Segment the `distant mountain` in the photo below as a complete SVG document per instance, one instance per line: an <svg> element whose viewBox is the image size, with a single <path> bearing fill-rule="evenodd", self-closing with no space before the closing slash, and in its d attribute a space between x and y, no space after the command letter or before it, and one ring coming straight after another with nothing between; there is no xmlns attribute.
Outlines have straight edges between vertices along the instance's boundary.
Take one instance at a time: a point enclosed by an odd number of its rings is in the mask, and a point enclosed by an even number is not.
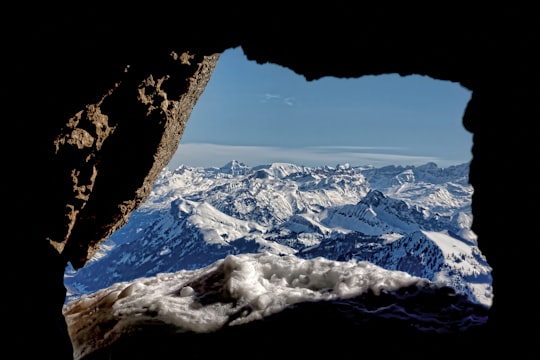
<svg viewBox="0 0 540 360"><path fill-rule="evenodd" d="M67 269L65 282L72 298L101 289L115 283L165 273L202 268L230 254L253 253L267 251L276 254L289 254L304 258L323 257L334 260L365 260L391 270L401 270L451 287L470 298L473 302L491 305L491 269L478 249L475 234L470 230L472 188L468 183L469 163L440 169L433 162L420 166L352 167L347 164L312 168L283 162L251 167L237 161L232 161L221 168L193 168L182 166L173 171L164 168L146 202L132 214L127 224L112 235L101 248L97 257L77 272Z"/></svg>

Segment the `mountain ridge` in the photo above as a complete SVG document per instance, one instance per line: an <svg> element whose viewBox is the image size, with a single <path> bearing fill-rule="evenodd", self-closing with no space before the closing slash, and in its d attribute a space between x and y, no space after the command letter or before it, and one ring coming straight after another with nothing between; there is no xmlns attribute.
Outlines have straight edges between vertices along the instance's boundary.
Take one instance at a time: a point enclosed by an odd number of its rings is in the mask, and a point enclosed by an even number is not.
<svg viewBox="0 0 540 360"><path fill-rule="evenodd" d="M353 167L348 164L315 168L286 163L275 163L251 167L234 160L219 168L194 168L181 166L174 170L163 169L147 201L131 216L127 224L112 235L102 248L99 258L78 271L66 271L66 283L71 299L107 286L115 282L167 272L204 267L230 254L267 252L310 258L322 256L337 260L366 260L390 269L408 271L452 287L478 303L491 304L491 269L476 247L476 235L469 229L472 221L470 208L472 189L468 183L468 163L443 169L432 163L420 166ZM455 248L453 252L443 251L446 246Z"/></svg>

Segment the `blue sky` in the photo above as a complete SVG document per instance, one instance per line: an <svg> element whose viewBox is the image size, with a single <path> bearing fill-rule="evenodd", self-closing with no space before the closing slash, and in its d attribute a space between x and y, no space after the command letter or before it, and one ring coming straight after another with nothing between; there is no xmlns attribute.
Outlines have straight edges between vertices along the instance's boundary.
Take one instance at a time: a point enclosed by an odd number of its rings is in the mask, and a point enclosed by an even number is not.
<svg viewBox="0 0 540 360"><path fill-rule="evenodd" d="M381 166L390 165L420 165L432 161L443 167L467 162L471 160L472 135L462 127L462 115L472 93L458 84L415 75L404 77L394 74L347 79L340 79L328 77L309 82L293 71L274 64L260 64L247 60L241 48L228 49L222 54L205 91L197 103L188 122L177 151L168 166L173 169L182 164L197 167L221 167L233 159L251 166L280 162L287 162L307 166L336 165L340 164Z"/></svg>

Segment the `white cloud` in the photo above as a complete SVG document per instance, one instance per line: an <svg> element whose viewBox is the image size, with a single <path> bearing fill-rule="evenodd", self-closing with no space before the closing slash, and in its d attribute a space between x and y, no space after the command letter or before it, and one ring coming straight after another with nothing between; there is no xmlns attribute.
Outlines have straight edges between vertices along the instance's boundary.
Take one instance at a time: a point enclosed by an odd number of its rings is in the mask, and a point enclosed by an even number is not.
<svg viewBox="0 0 540 360"><path fill-rule="evenodd" d="M266 102L277 99L281 98L282 97L278 94L273 94L267 93L263 95L262 94L262 98L261 102Z"/></svg>
<svg viewBox="0 0 540 360"><path fill-rule="evenodd" d="M270 102L275 101L281 102L289 106L293 106L294 104L294 97L287 97L283 98L280 94L276 94L266 93L261 96L261 98L260 102L262 103L266 103Z"/></svg>
<svg viewBox="0 0 540 360"><path fill-rule="evenodd" d="M286 105L293 106L294 104L294 98L292 97L288 97L283 100L283 101Z"/></svg>
<svg viewBox="0 0 540 360"><path fill-rule="evenodd" d="M362 165L384 166L389 165L420 165L430 162L435 162L441 167L458 164L464 162L448 160L430 156L416 156L403 154L404 149L395 147L330 146L293 148L262 146L238 146L203 143L180 144L177 152L168 166L173 169L181 165L196 167L220 167L234 159L250 166L254 166L278 162L287 162L299 165L310 166L333 166L347 163L353 166Z"/></svg>

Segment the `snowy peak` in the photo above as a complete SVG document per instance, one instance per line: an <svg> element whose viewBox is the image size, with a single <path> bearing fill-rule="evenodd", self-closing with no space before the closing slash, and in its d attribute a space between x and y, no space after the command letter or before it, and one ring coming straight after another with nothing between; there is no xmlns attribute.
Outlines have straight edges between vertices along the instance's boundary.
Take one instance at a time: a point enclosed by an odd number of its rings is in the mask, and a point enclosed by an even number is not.
<svg viewBox="0 0 540 360"><path fill-rule="evenodd" d="M293 164L287 163L282 163L276 162L269 165L258 166L254 168L255 171L263 169L267 169L267 172L278 178L283 179L294 175L301 176L307 172L310 172L309 168L305 168L305 167Z"/></svg>
<svg viewBox="0 0 540 360"><path fill-rule="evenodd" d="M346 205L328 210L326 217L322 219L322 223L328 227L337 227L351 231L355 231L368 235L382 235L386 233L406 233L417 230L423 225L424 219L421 213L413 208L409 208L404 201L388 198L381 191L375 190L371 190L366 195L358 204L352 205Z"/></svg>
<svg viewBox="0 0 540 360"><path fill-rule="evenodd" d="M245 220L240 220L234 217L228 215L218 210L206 201L198 204L187 218L188 223L198 229L204 240L207 244L213 244L228 245L230 242L238 239L253 231L260 231L264 229L263 227Z"/></svg>
<svg viewBox="0 0 540 360"><path fill-rule="evenodd" d="M245 164L240 162L236 160L232 160L232 161L223 166L219 168L219 172L226 174L229 174L234 176L239 175L244 175L249 172L251 168Z"/></svg>
<svg viewBox="0 0 540 360"><path fill-rule="evenodd" d="M453 284L454 288L458 288L476 302L490 304L491 300L491 280L490 268L478 249L463 241L442 232L426 231L422 230L413 232L390 243L384 250L375 254L370 260L387 269L403 271L415 276L423 277L442 284Z"/></svg>
<svg viewBox="0 0 540 360"><path fill-rule="evenodd" d="M379 168L374 168L364 169L362 172L375 189L384 189L399 186L408 183L418 183L435 184L439 185L451 182L451 183L468 184L468 180L469 164L454 165L447 168L440 168L434 163L431 162L424 165L418 166L396 166L392 165Z"/></svg>
<svg viewBox="0 0 540 360"><path fill-rule="evenodd" d="M363 203L369 206L373 206L376 207L380 205L382 201L384 201L388 199L381 191L377 190L370 190L366 195L361 201L361 203Z"/></svg>

